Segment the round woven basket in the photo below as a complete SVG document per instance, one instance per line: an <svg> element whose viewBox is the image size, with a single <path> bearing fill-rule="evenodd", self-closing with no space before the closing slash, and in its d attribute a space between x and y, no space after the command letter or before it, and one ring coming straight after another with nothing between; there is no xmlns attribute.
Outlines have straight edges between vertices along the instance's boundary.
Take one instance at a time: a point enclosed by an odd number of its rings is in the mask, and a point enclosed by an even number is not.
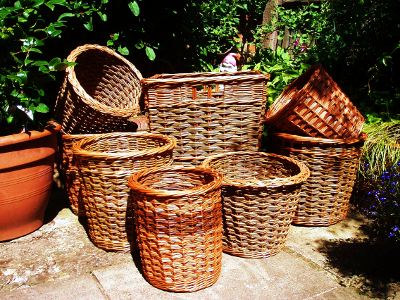
<svg viewBox="0 0 400 300"><path fill-rule="evenodd" d="M308 179L302 187L299 203L293 220L293 224L309 226L328 226L336 223L346 218L348 212L350 199L354 185L357 173L361 151L361 147L365 139L365 135L352 139L328 139L298 136L284 133L275 133L272 138L275 152L286 155L304 162L309 168L311 173Z"/></svg>
<svg viewBox="0 0 400 300"><path fill-rule="evenodd" d="M132 190L132 195L136 227L142 265L145 278L154 286L161 289L178 292L190 292L202 289L210 286L217 281L221 271L222 247L222 240L221 175L213 170L197 167L187 168L180 166L157 169L149 169L132 175L129 180L129 185Z"/></svg>
<svg viewBox="0 0 400 300"><path fill-rule="evenodd" d="M88 234L93 243L98 247L106 250L121 251L129 251L135 239L134 234L134 223L131 205L130 190L127 184L130 174L135 171L139 171L145 168L166 166L172 164L172 153L176 143L175 139L161 134L139 133L107 133L85 138L73 144L72 148L82 185L82 192L84 208L88 223Z"/></svg>
<svg viewBox="0 0 400 300"><path fill-rule="evenodd" d="M202 166L214 168L224 175L222 194L224 235L223 240L223 251L238 256L249 258L264 258L274 255L279 252L285 243L290 225L297 206L301 184L309 177L309 169L302 163L290 158L268 153L248 152L230 152L211 156L203 162Z"/></svg>
<svg viewBox="0 0 400 300"><path fill-rule="evenodd" d="M276 128L278 132L284 132L306 136L328 138L356 138L360 135L364 122L364 118L346 95L342 91L338 85L320 65L317 65L312 67L289 85L271 106L266 114L266 123L271 125Z"/></svg>
<svg viewBox="0 0 400 300"><path fill-rule="evenodd" d="M142 75L129 61L109 48L102 46L88 44L75 48L66 59L77 64L66 69L65 77L56 102L56 115L62 126L62 132L67 134L100 133L118 131L135 131L136 123L131 122L129 118L137 116L140 112L141 84Z"/></svg>
<svg viewBox="0 0 400 300"><path fill-rule="evenodd" d="M62 152L61 166L61 172L63 176L63 180L68 195L71 211L76 215L81 216L85 216L84 208L82 200L82 192L81 185L77 168L75 163L73 154L72 149L72 145L76 142L84 138L95 136L90 134L63 134L61 143L62 145L61 154Z"/></svg>

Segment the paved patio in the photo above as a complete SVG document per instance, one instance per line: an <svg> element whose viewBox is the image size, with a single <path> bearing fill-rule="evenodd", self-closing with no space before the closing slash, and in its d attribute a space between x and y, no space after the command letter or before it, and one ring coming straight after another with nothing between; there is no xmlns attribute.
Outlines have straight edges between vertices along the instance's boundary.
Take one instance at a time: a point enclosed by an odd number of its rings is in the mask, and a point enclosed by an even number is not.
<svg viewBox="0 0 400 300"><path fill-rule="evenodd" d="M221 276L214 286L194 293L171 293L156 289L145 280L140 271L138 253L112 253L96 248L89 240L82 224L74 214L67 208L62 193L54 193L48 212L47 223L36 232L12 241L0 243L0 299L188 299L362 299L371 298L371 294L367 297L363 288L366 279L352 274L344 275L339 266L332 265L333 260L328 245L349 241L363 241L366 237L360 228L366 220L355 214L351 214L348 219L336 225L324 228L291 226L285 249L275 256L265 259L245 259L224 254ZM400 299L400 293L396 293L398 286L394 286L386 296L392 299Z"/></svg>

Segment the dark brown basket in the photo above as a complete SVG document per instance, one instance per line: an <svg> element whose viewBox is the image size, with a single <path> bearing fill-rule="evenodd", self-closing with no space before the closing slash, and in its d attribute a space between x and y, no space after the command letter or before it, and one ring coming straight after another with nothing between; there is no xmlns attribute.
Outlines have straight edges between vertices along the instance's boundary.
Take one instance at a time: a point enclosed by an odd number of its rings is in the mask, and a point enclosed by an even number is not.
<svg viewBox="0 0 400 300"><path fill-rule="evenodd" d="M106 250L121 251L129 251L134 241L134 224L131 207L130 190L127 184L130 174L134 171L139 171L145 168L166 166L172 164L172 152L177 142L172 138L161 134L141 133L107 133L85 138L73 144L73 151L82 185L82 192L84 208L88 223L88 233L90 238L95 245Z"/></svg>
<svg viewBox="0 0 400 300"><path fill-rule="evenodd" d="M213 170L198 167L192 168L175 167L145 170L132 175L129 180L129 185L132 190L132 195L137 235L144 276L151 284L160 289L178 292L191 292L208 287L217 281L221 271L222 245L221 175Z"/></svg>
<svg viewBox="0 0 400 300"><path fill-rule="evenodd" d="M78 63L66 69L65 77L56 102L56 115L62 126L62 132L67 134L102 133L116 131L135 131L137 125L131 122L130 118L137 116L140 112L141 83L142 75L130 62L112 50L103 46L87 44L74 49L66 60Z"/></svg>
<svg viewBox="0 0 400 300"><path fill-rule="evenodd" d="M244 71L232 73L198 73L164 74L154 76L143 80L143 88L146 105L149 111L150 127L152 131L174 136L178 142L175 159L183 164L198 164L211 154L224 151L249 150L258 150L262 128L261 123L265 112L266 98L266 84L269 76L252 71Z"/></svg>
<svg viewBox="0 0 400 300"><path fill-rule="evenodd" d="M290 225L297 206L301 184L309 177L309 169L302 163L287 157L261 152L231 152L212 156L205 160L202 166L213 168L222 173L224 177L222 193L224 230L223 245L224 252L243 257L252 258L264 258L274 255L279 252L285 243Z"/></svg>
<svg viewBox="0 0 400 300"><path fill-rule="evenodd" d="M311 174L308 180L302 186L299 203L296 213L293 219L293 224L297 224L309 226L328 226L341 221L346 218L348 212L350 199L355 181L358 168L362 144L365 140L365 135L355 139L328 139L298 136L284 133L275 133L272 138L272 145L275 145L277 153L283 154L302 161L309 167Z"/></svg>
<svg viewBox="0 0 400 300"><path fill-rule="evenodd" d="M306 136L328 138L357 138L360 134L365 120L361 114L326 71L319 64L312 67L306 72L290 84L271 106L266 114L266 123L275 127L277 131Z"/></svg>

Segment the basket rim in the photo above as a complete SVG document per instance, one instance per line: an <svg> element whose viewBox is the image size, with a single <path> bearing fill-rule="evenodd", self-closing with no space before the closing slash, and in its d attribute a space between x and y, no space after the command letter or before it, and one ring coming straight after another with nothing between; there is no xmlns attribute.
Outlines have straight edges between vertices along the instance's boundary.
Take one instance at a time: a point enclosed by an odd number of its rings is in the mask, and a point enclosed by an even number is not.
<svg viewBox="0 0 400 300"><path fill-rule="evenodd" d="M141 157L150 156L168 151L172 151L176 146L177 142L174 137L161 134L157 133L139 132L112 132L108 133L98 134L88 137L83 138L78 141L74 143L72 147L73 155L79 157L88 157L100 159L123 159L136 158ZM101 151L90 151L82 149L83 145L97 140L116 137L122 137L120 136L133 137L142 137L162 139L166 141L165 145L144 150L126 151L119 153Z"/></svg>
<svg viewBox="0 0 400 300"><path fill-rule="evenodd" d="M94 136L99 135L99 133L90 133L76 134L72 134L62 133L61 136L62 140L71 140L79 138L79 139L82 138Z"/></svg>
<svg viewBox="0 0 400 300"><path fill-rule="evenodd" d="M293 87L297 85L300 81L311 76L316 72L323 72L324 70L321 64L316 64L308 68L305 72L290 83L278 97L271 105L268 109L265 114L264 121L267 124L275 122L286 110L296 105L298 103L293 100L291 96L295 93L299 93L305 89L310 85L310 82L308 81L304 84L300 90L293 90Z"/></svg>
<svg viewBox="0 0 400 300"><path fill-rule="evenodd" d="M159 198L172 197L192 196L199 195L218 189L222 186L223 177L220 173L213 169L200 166L193 166L189 167L185 166L181 166L174 166L156 167L148 168L138 172L134 173L129 177L128 182L128 186L133 190L138 191L143 194ZM195 187L190 189L178 190L173 190L159 189L151 188L139 182L140 178L142 178L148 175L154 173L158 173L167 172L171 171L185 173L193 172L191 173L207 174L213 177L212 181L208 183L203 185L199 185Z"/></svg>
<svg viewBox="0 0 400 300"><path fill-rule="evenodd" d="M73 66L68 66L65 71L69 82L77 95L81 96L83 102L91 106L95 105L97 110L104 113L108 113L114 116L123 117L129 117L138 114L140 111L139 107L133 108L133 112L125 108L124 109L120 108L112 107L106 105L98 101L91 96L86 91L81 85L79 81L76 76L75 67ZM96 50L107 53L107 54L115 57L120 60L130 68L133 72L140 82L143 78L139 70L128 60L111 49L107 47L96 44L85 44L78 47L71 51L66 60L70 62L75 62L79 55L89 50ZM137 102L139 102L141 95L141 91L138 95Z"/></svg>
<svg viewBox="0 0 400 300"><path fill-rule="evenodd" d="M253 182L249 182L245 180L231 180L224 177L223 181L223 185L238 187L263 188L271 188L283 186L289 186L302 183L307 180L310 175L310 171L308 167L302 162L298 160L285 156L272 153L268 153L259 151L237 151L233 152L226 152L218 154L213 155L204 160L201 166L206 167L212 168L212 161L223 157L237 155L257 155L265 157L272 157L277 158L281 160L285 160L295 165L299 168L299 173L295 175L283 178L276 178L259 180L257 183Z"/></svg>
<svg viewBox="0 0 400 300"><path fill-rule="evenodd" d="M218 84L232 82L238 82L252 80L269 80L270 76L269 74L262 73L259 71L245 70L247 71L227 72L206 72L184 73L175 73L177 74L166 73L153 75L152 77L142 79L141 82L143 86L160 85L175 85L188 84L192 85L207 84Z"/></svg>
<svg viewBox="0 0 400 300"><path fill-rule="evenodd" d="M271 134L285 140L311 145L320 145L322 144L331 146L338 145L352 145L360 143L364 143L367 139L367 134L363 132L358 137L354 137L343 139L332 139L317 137L302 136L288 133L278 132L273 132Z"/></svg>

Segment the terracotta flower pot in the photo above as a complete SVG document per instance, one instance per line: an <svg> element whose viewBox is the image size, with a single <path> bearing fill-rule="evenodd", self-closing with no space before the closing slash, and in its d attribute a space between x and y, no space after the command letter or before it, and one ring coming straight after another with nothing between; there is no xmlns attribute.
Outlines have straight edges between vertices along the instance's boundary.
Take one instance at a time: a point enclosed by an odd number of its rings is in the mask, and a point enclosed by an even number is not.
<svg viewBox="0 0 400 300"><path fill-rule="evenodd" d="M56 123L50 123L48 127L42 131L33 131L0 137L0 241L8 240L22 236L32 232L41 227L52 187L54 162L57 144L57 133L62 127Z"/></svg>

